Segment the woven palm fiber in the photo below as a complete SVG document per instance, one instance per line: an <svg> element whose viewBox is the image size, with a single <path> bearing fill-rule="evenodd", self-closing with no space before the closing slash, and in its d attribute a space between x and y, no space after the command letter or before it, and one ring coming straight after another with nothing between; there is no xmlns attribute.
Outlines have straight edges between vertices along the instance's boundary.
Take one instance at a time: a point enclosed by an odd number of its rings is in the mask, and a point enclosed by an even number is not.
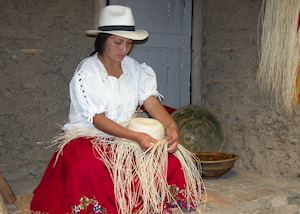
<svg viewBox="0 0 300 214"><path fill-rule="evenodd" d="M30 204L33 196L33 194L22 194L24 195L19 195L18 194L17 199L15 203L16 207L18 208L20 212L17 213L28 214L26 213L31 214L30 208Z"/></svg>

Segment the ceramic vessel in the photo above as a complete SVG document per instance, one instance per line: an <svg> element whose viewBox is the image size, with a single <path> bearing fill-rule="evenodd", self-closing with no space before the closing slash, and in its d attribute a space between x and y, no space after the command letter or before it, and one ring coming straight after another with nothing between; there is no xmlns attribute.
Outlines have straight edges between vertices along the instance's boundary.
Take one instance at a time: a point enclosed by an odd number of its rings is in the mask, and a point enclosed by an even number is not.
<svg viewBox="0 0 300 214"><path fill-rule="evenodd" d="M185 148L194 153L199 152L221 152L223 148L224 144L224 132L222 122L218 118L214 112L206 107L197 105L188 105L173 112L172 115L177 124L179 131L179 141Z"/></svg>
<svg viewBox="0 0 300 214"><path fill-rule="evenodd" d="M239 158L238 155L220 152L199 152L195 154L197 156L199 160L196 160L201 163L202 171L202 177L207 177L214 178L219 177L223 175L229 171L234 165L235 161Z"/></svg>

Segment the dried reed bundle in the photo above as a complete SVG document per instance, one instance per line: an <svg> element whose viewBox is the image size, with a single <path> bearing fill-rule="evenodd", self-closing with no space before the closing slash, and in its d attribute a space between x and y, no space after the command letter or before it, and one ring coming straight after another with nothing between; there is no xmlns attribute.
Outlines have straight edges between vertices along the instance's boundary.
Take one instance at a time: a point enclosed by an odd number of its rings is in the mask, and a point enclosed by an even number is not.
<svg viewBox="0 0 300 214"><path fill-rule="evenodd" d="M164 200L176 202L171 193L167 183L167 172L168 158L167 143L165 139L153 144L147 151L143 151L137 143L125 139L117 138L106 138L102 136L103 133L93 127L88 129L79 129L66 132L56 138L53 145L57 145L58 157L63 151L64 146L76 137L83 136L92 138L92 143L98 158L104 162L110 173L114 184L114 191L119 212L123 214L132 213L134 208L140 205L139 213L162 213L163 210ZM206 194L203 182L198 168L195 164L194 155L184 148L183 146L179 145L177 150L174 154L179 160L182 166L187 186L187 195L186 193L187 203L194 208L198 208L206 202ZM142 204L140 204L142 196Z"/></svg>
<svg viewBox="0 0 300 214"><path fill-rule="evenodd" d="M300 0L263 0L262 11L261 9L260 20L262 25L261 29L260 52L260 59L257 77L257 81L260 88L276 107L286 110L287 112L291 112L294 108L295 105L296 89L297 69L300 57L300 35L297 31L298 21L298 16L300 9Z"/></svg>
<svg viewBox="0 0 300 214"><path fill-rule="evenodd" d="M0 213L3 214L7 214L8 212L4 202L4 198L3 200L1 193L0 196Z"/></svg>
<svg viewBox="0 0 300 214"><path fill-rule="evenodd" d="M166 198L167 202L171 201L176 202L171 193L167 183L167 164L168 157L167 144L166 140L162 140L157 143L152 145L147 151L143 151L138 144L129 141L125 139L120 139L116 141L109 141L103 144L103 139L96 137L93 141L94 147L97 151L101 160L103 161L109 170L114 184L114 191L120 214L132 213L133 209L141 202L141 197L143 203L139 211L141 213L162 213L164 204L162 199ZM178 149L174 154L181 163L187 185L186 189L187 191L187 203L194 208L200 207L201 200L203 202L206 196L201 195L201 189L204 189L203 182L200 175L199 170L196 166L192 154L182 146L178 145ZM102 152L108 150L112 151L109 153Z"/></svg>

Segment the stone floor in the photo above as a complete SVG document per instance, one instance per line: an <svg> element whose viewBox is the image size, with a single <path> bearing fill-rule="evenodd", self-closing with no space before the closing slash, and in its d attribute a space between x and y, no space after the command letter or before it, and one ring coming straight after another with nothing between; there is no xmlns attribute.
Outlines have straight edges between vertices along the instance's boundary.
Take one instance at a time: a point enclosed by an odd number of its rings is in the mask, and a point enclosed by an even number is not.
<svg viewBox="0 0 300 214"><path fill-rule="evenodd" d="M241 169L234 169L221 177L216 179L204 179L208 195L208 201L205 208L199 213L208 214L286 214L300 214L300 179L296 180L273 179L264 177L256 174L247 172ZM31 193L34 188L37 184L39 180L25 180L9 181L12 188L16 194L22 194ZM9 212L14 214L19 213L14 205L9 205L8 208Z"/></svg>
<svg viewBox="0 0 300 214"><path fill-rule="evenodd" d="M206 214L284 214L300 214L300 179L296 180L274 179L268 178L252 173L250 173L240 169L234 169L218 179L205 179L204 181L206 186L208 197L208 201L206 207L202 212Z"/></svg>

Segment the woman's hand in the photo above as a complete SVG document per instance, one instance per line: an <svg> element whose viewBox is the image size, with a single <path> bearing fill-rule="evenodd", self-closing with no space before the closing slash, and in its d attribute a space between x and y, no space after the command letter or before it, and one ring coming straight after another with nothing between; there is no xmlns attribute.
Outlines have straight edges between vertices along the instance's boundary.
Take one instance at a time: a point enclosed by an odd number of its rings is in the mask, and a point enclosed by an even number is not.
<svg viewBox="0 0 300 214"><path fill-rule="evenodd" d="M171 123L171 124L167 126L166 130L167 134L168 148L168 152L173 153L177 150L178 144L179 142L178 141L179 135L178 137L178 132L177 125L175 123Z"/></svg>
<svg viewBox="0 0 300 214"><path fill-rule="evenodd" d="M136 141L145 152L148 149L154 144L158 142L159 141L153 138L149 135L148 134L139 132L136 137Z"/></svg>
<svg viewBox="0 0 300 214"><path fill-rule="evenodd" d="M149 114L152 118L156 119L162 123L166 129L167 134L168 148L168 152L172 153L176 151L178 146L178 132L176 123L171 116L161 104L157 99L156 97L152 96L151 96L145 100L143 106L144 104L145 109Z"/></svg>

